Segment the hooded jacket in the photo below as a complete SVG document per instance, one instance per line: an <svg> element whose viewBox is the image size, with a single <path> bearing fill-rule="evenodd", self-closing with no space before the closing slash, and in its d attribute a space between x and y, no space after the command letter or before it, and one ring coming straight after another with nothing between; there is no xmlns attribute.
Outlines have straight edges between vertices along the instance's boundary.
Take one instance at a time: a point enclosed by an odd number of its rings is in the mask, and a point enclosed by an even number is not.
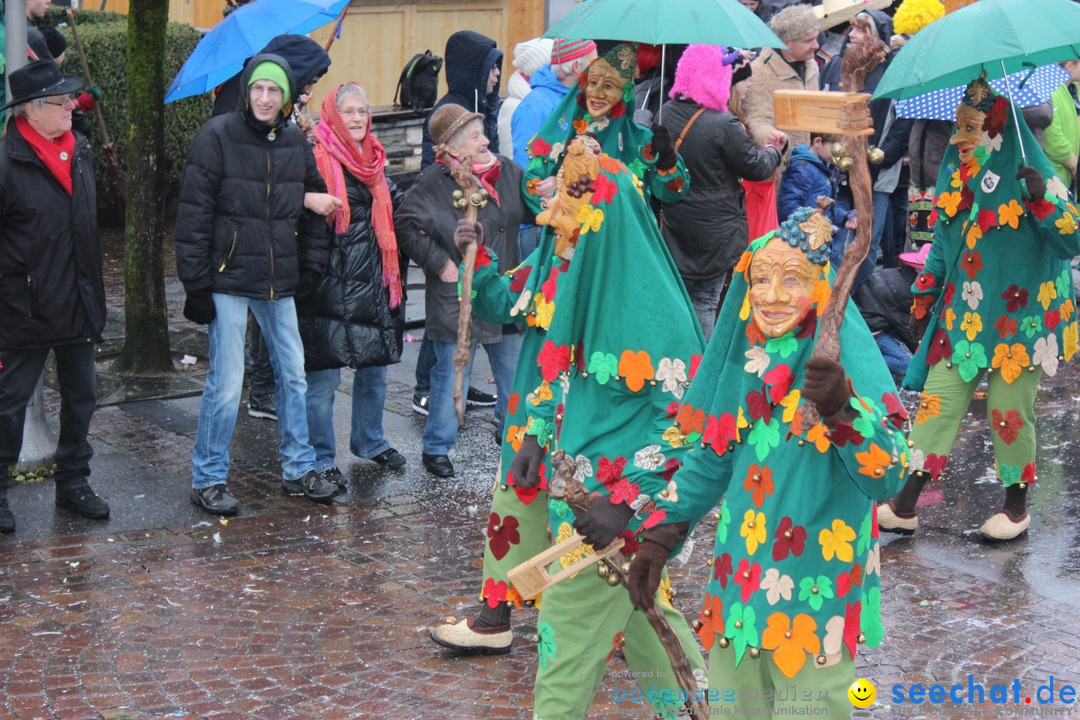
<svg viewBox="0 0 1080 720"><path fill-rule="evenodd" d="M514 162L524 169L530 161L527 146L554 109L570 90L563 85L549 65L544 65L530 77L530 91L520 103L512 116L511 125L514 141L513 156Z"/></svg>
<svg viewBox="0 0 1080 720"><path fill-rule="evenodd" d="M320 273L327 260L328 230L324 220L303 210L304 193L327 191L303 132L287 122L291 107L287 102L271 125L256 121L248 107L247 94L242 93L243 108L211 119L199 130L190 148L182 175L175 238L178 275L188 293L206 290L264 300L292 296L296 293L301 267ZM289 63L277 55L259 54L249 61L240 79L243 88L255 67L267 60L283 67L290 83L290 94L295 96L295 84Z"/></svg>
<svg viewBox="0 0 1080 720"><path fill-rule="evenodd" d="M781 222L800 207L815 207L817 196L824 196L835 199L837 188L831 165L827 166L808 146L798 145L792 151L791 163L782 176L778 198L778 215Z"/></svg>
<svg viewBox="0 0 1080 720"><path fill-rule="evenodd" d="M422 169L435 162L434 144L429 128L429 121L435 110L445 104L453 103L484 115L484 133L493 148L499 148L498 127L499 89L498 85L488 94L487 81L492 67L502 67L503 53L497 49L495 41L477 32L465 30L454 33L447 41L445 53L446 76L448 91L435 105L424 124L422 154Z"/></svg>
<svg viewBox="0 0 1080 720"><path fill-rule="evenodd" d="M512 116L523 99L531 90L529 80L519 71L514 71L507 82L507 97L501 104L498 116L499 153L508 156L512 156L513 150Z"/></svg>
<svg viewBox="0 0 1080 720"><path fill-rule="evenodd" d="M272 39L261 52L279 56L287 62L292 70L296 93L327 72L331 63L330 57L320 44L306 36L289 34L283 34ZM242 71L225 82L218 88L211 117L230 112L242 104L241 81Z"/></svg>

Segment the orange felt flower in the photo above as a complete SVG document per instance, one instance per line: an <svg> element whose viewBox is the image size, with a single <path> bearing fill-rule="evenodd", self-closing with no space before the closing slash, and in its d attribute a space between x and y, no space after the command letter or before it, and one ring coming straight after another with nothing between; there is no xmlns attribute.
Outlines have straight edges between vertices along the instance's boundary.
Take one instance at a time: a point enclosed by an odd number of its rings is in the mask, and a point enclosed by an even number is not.
<svg viewBox="0 0 1080 720"><path fill-rule="evenodd" d="M1024 213L1023 207L1018 203L1016 199L1011 199L1009 203L1000 205L998 209L999 219L999 225L1009 225L1012 229L1017 229L1019 224L1019 219Z"/></svg>
<svg viewBox="0 0 1080 720"><path fill-rule="evenodd" d="M1004 343L1000 343L995 348L992 364L993 369L999 369L1007 383L1012 383L1020 376L1024 368L1030 364L1030 359L1024 344L1016 343L1010 346Z"/></svg>
<svg viewBox="0 0 1080 720"><path fill-rule="evenodd" d="M649 354L644 351L635 352L627 349L622 354L619 361L618 370L619 374L625 378L628 388L636 393L643 388L645 381L654 379L654 371Z"/></svg>
<svg viewBox="0 0 1080 720"><path fill-rule="evenodd" d="M918 425L927 421L933 417L937 417L940 412L941 396L934 394L929 394L924 392L922 396L916 418L915 424Z"/></svg>
<svg viewBox="0 0 1080 720"><path fill-rule="evenodd" d="M753 254L751 251L745 251L740 258L734 269L735 272L744 272L749 269Z"/></svg>
<svg viewBox="0 0 1080 720"><path fill-rule="evenodd" d="M774 490L774 486L771 469L763 465L759 468L758 464L752 464L748 469L743 485L744 490L751 492L753 504L759 509L762 505L766 495L772 496Z"/></svg>
<svg viewBox="0 0 1080 720"><path fill-rule="evenodd" d="M534 178L527 181L526 185L526 189L530 196L537 196L536 186L540 183L540 178Z"/></svg>
<svg viewBox="0 0 1080 720"><path fill-rule="evenodd" d="M522 426L511 425L507 429L505 441L510 443L515 453L519 450L525 434L526 426Z"/></svg>
<svg viewBox="0 0 1080 720"><path fill-rule="evenodd" d="M936 204L937 207L943 209L949 217L955 216L961 200L961 192L943 192L939 197Z"/></svg>
<svg viewBox="0 0 1080 720"><path fill-rule="evenodd" d="M624 167L620 161L605 154L599 155L599 166L606 172L613 174L619 174Z"/></svg>
<svg viewBox="0 0 1080 720"><path fill-rule="evenodd" d="M705 413L704 409L694 409L692 406L683 404L680 408L679 412L676 418L676 423L680 426L680 430L683 435L689 435L695 432L701 435L704 431Z"/></svg>
<svg viewBox="0 0 1080 720"><path fill-rule="evenodd" d="M750 346L752 347L759 344L764 345L768 339L760 329L755 322L748 322L746 325L746 333Z"/></svg>
<svg viewBox="0 0 1080 720"><path fill-rule="evenodd" d="M806 614L796 615L793 622L785 613L777 612L769 616L766 627L762 634L762 649L773 651L773 661L786 677L793 678L805 664L807 654L816 654L820 652L820 641L816 634L817 624L813 618Z"/></svg>
<svg viewBox="0 0 1080 720"><path fill-rule="evenodd" d="M584 133L588 127L588 123L586 122L584 118L578 118L572 123L575 130L578 134Z"/></svg>
<svg viewBox="0 0 1080 720"><path fill-rule="evenodd" d="M513 415L517 410L520 399L519 393L514 393L508 398L507 411L508 414Z"/></svg>
<svg viewBox="0 0 1080 720"><path fill-rule="evenodd" d="M723 604L720 597L711 595L706 591L703 607L698 619L699 623L698 635L706 651L710 650L717 635L721 635L724 629Z"/></svg>
<svg viewBox="0 0 1080 720"><path fill-rule="evenodd" d="M934 302L934 298L929 295L919 295L914 298L911 310L916 318L921 319L925 316L927 312L932 306Z"/></svg>
<svg viewBox="0 0 1080 720"><path fill-rule="evenodd" d="M856 452L856 459L861 465L859 472L870 477L880 477L884 476L886 469L891 463L891 457L888 452L881 448L876 443L871 443L869 449L863 452Z"/></svg>
<svg viewBox="0 0 1080 720"><path fill-rule="evenodd" d="M827 280L819 280L814 286L812 291L811 300L815 305L819 316L823 313L831 294L830 286Z"/></svg>
<svg viewBox="0 0 1080 720"><path fill-rule="evenodd" d="M824 453L829 447L832 444L827 435L827 430L824 424L820 421L809 429L806 435L806 440L815 444L816 448L820 453Z"/></svg>

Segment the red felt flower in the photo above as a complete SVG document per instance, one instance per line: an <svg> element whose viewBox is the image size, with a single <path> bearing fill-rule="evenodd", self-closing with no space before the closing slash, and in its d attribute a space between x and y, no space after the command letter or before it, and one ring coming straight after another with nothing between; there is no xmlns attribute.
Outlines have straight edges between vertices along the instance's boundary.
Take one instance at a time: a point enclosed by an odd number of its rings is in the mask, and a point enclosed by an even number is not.
<svg viewBox="0 0 1080 720"><path fill-rule="evenodd" d="M618 537L623 539L624 543L620 550L621 554L625 556L633 555L640 548L640 543L635 534L632 530L626 529L619 533Z"/></svg>
<svg viewBox="0 0 1080 720"><path fill-rule="evenodd" d="M676 458L669 458L665 463L663 472L659 473L659 476L666 482L670 482L672 479L675 473L681 466L680 461Z"/></svg>
<svg viewBox="0 0 1080 720"><path fill-rule="evenodd" d="M601 173L597 177L593 184L594 190L592 198L592 202L593 206L603 203L607 204L611 203L617 192L617 184L609 179L607 176Z"/></svg>
<svg viewBox="0 0 1080 720"><path fill-rule="evenodd" d="M681 175L666 182L667 189L674 193L678 193L681 192L685 184L685 179Z"/></svg>
<svg viewBox="0 0 1080 720"><path fill-rule="evenodd" d="M921 291L926 291L935 287L936 283L934 276L932 274L923 272L916 278L915 283L916 288Z"/></svg>
<svg viewBox="0 0 1080 720"><path fill-rule="evenodd" d="M961 198L957 208L957 212L970 209L974 202L974 192L965 184L961 189Z"/></svg>
<svg viewBox="0 0 1080 720"><path fill-rule="evenodd" d="M794 377L789 365L781 364L770 370L763 376L763 380L768 390L770 398L773 404L779 403L787 394L793 381Z"/></svg>
<svg viewBox="0 0 1080 720"><path fill-rule="evenodd" d="M626 106L623 100L619 100L617 104L609 111L608 116L613 119L617 119L621 117L626 114Z"/></svg>
<svg viewBox="0 0 1080 720"><path fill-rule="evenodd" d="M998 96L987 113L984 122L984 129L988 134L990 138L996 137L1004 128L1009 114L1008 103L1004 96Z"/></svg>
<svg viewBox="0 0 1080 720"><path fill-rule="evenodd" d="M474 269L490 266L492 261L491 255L489 249L484 245L477 245L477 252L474 265Z"/></svg>
<svg viewBox="0 0 1080 720"><path fill-rule="evenodd" d="M1018 329L1018 323L1016 320L1005 315L1001 315L994 324L994 328L999 332L999 337L1003 339L1015 335Z"/></svg>
<svg viewBox="0 0 1080 720"><path fill-rule="evenodd" d="M543 296L550 302L554 300L557 288L557 279L560 272L555 268L551 268L549 278L542 283L540 289Z"/></svg>
<svg viewBox="0 0 1080 720"><path fill-rule="evenodd" d="M482 594L488 606L493 609L501 603L506 601L508 590L508 584L504 581L500 581L496 582L493 578L488 578L485 582Z"/></svg>
<svg viewBox="0 0 1080 720"><path fill-rule="evenodd" d="M751 421L755 422L759 419L763 419L768 422L771 416L771 407L763 389L762 391L752 391L746 395L747 406Z"/></svg>
<svg viewBox="0 0 1080 720"><path fill-rule="evenodd" d="M688 371L688 379L692 380L695 376L702 359L702 354L691 354L690 365Z"/></svg>
<svg viewBox="0 0 1080 720"><path fill-rule="evenodd" d="M805 527L793 525L793 520L789 517L783 517L780 522L774 535L775 539L772 550L773 559L778 562L791 554L797 557L803 553L807 536Z"/></svg>
<svg viewBox="0 0 1080 720"><path fill-rule="evenodd" d="M552 148L550 144L541 137L538 136L529 144L528 151L531 157L547 157Z"/></svg>
<svg viewBox="0 0 1080 720"><path fill-rule="evenodd" d="M702 441L710 445L718 455L723 455L729 448L730 444L736 438L736 418L730 413L723 413L720 418L710 415L707 419Z"/></svg>
<svg viewBox="0 0 1080 720"><path fill-rule="evenodd" d="M847 648L852 659L854 659L856 652L857 639L860 632L861 600L852 605L847 603L845 613L845 621L843 635L843 643Z"/></svg>
<svg viewBox="0 0 1080 720"><path fill-rule="evenodd" d="M1028 484L1033 484L1036 480L1036 464L1034 462L1028 464L1023 468L1021 476L1021 482Z"/></svg>
<svg viewBox="0 0 1080 720"><path fill-rule="evenodd" d="M1006 302L1006 308L1008 312L1012 313L1026 306L1030 292L1025 288L1021 288L1015 284L1011 284L1008 288L1001 296Z"/></svg>
<svg viewBox="0 0 1080 720"><path fill-rule="evenodd" d="M638 485L630 482L625 479L620 479L610 485L609 489L611 496L611 503L615 504L624 503L628 505L634 501L640 495L640 489Z"/></svg>
<svg viewBox="0 0 1080 720"><path fill-rule="evenodd" d="M626 457L618 456L613 461L606 457L601 457L598 463L597 474L597 481L603 483L606 487L616 482L622 478L622 474L627 462Z"/></svg>
<svg viewBox="0 0 1080 720"><path fill-rule="evenodd" d="M979 271L983 269L983 263L980 252L968 250L962 254L961 267L972 281ZM948 299L945 304L948 304Z"/></svg>
<svg viewBox="0 0 1080 720"><path fill-rule="evenodd" d="M931 479L937 479L945 469L948 461L948 454L938 455L934 453L930 453L924 462L923 470L931 475Z"/></svg>
<svg viewBox="0 0 1080 720"><path fill-rule="evenodd" d="M525 505L529 505L538 495L540 491L547 489L546 476L546 465L542 462L539 467L538 473L540 480L538 485L527 489L519 487L513 477L512 471L507 471L506 481L508 485L514 488L515 493L520 501Z"/></svg>
<svg viewBox="0 0 1080 720"><path fill-rule="evenodd" d="M947 307L952 304L953 297L956 289L955 285L952 283L948 283L945 288L944 293L944 305ZM981 269L982 263L980 258L979 263Z"/></svg>
<svg viewBox="0 0 1080 720"><path fill-rule="evenodd" d="M933 209L927 218L927 225L928 229L933 229L940 216L940 215L937 209Z"/></svg>
<svg viewBox="0 0 1080 720"><path fill-rule="evenodd" d="M511 292L520 293L525 287L528 278L532 270L532 265L523 265L512 273L511 280L509 288Z"/></svg>
<svg viewBox="0 0 1080 720"><path fill-rule="evenodd" d="M680 410L681 405L677 401L673 401L668 404L666 411L666 416L669 418L675 418Z"/></svg>
<svg viewBox="0 0 1080 720"><path fill-rule="evenodd" d="M719 557L714 560L713 575L714 579L718 580L721 587L726 589L729 577L733 572L732 560L731 555L725 552Z"/></svg>
<svg viewBox="0 0 1080 720"><path fill-rule="evenodd" d="M1024 427L1024 423L1018 411L1011 409L1003 413L1000 410L995 408L992 412L992 426L1005 444L1010 445L1017 439L1020 430Z"/></svg>
<svg viewBox="0 0 1080 720"><path fill-rule="evenodd" d="M952 352L951 342L945 329L941 327L935 335L931 345L928 349L927 358L927 364L932 365L943 360L947 360L951 358Z"/></svg>
<svg viewBox="0 0 1080 720"><path fill-rule="evenodd" d="M1036 219L1041 221L1054 211L1055 206L1043 198L1035 200L1025 200L1024 204L1028 211L1035 215Z"/></svg>
<svg viewBox="0 0 1080 720"><path fill-rule="evenodd" d="M666 517L666 512L662 509L652 511L643 523L641 527L642 530L651 528L663 522Z"/></svg>
<svg viewBox="0 0 1080 720"><path fill-rule="evenodd" d="M491 513L487 530L487 534L492 555L498 560L503 558L509 550L511 544L517 544L521 541L517 528L519 523L516 517L509 515L502 518L496 513Z"/></svg>
<svg viewBox="0 0 1080 720"><path fill-rule="evenodd" d="M537 361L541 368L541 376L550 383L558 377L559 373L568 370L570 357L570 348L566 346L556 346L553 341L549 340L544 343L537 357Z"/></svg>
<svg viewBox="0 0 1080 720"><path fill-rule="evenodd" d="M827 433L828 438L836 447L843 447L850 442L856 445L860 445L865 442L865 438L854 428L852 424L844 422L837 422Z"/></svg>
<svg viewBox="0 0 1080 720"><path fill-rule="evenodd" d="M877 509L877 503L872 503L871 506L872 512L871 535L871 539L877 539L879 536L879 527L877 521L878 512Z"/></svg>
<svg viewBox="0 0 1080 720"><path fill-rule="evenodd" d="M906 420L908 416L907 412L896 393L887 392L882 395L882 401L889 419L897 429L902 429L904 420Z"/></svg>
<svg viewBox="0 0 1080 720"><path fill-rule="evenodd" d="M1047 329L1051 331L1055 331L1057 326L1061 323L1060 309L1056 308L1046 312L1044 316L1044 324Z"/></svg>
<svg viewBox="0 0 1080 720"><path fill-rule="evenodd" d="M996 211L985 209L984 210L980 210L977 216L977 222L981 230L985 233L988 229L996 226L998 218Z"/></svg>
<svg viewBox="0 0 1080 720"><path fill-rule="evenodd" d="M741 601L744 603L748 602L749 598L759 589L761 576L761 567L757 562L751 565L747 559L740 560L738 569L734 576L734 582L740 586L740 591Z"/></svg>

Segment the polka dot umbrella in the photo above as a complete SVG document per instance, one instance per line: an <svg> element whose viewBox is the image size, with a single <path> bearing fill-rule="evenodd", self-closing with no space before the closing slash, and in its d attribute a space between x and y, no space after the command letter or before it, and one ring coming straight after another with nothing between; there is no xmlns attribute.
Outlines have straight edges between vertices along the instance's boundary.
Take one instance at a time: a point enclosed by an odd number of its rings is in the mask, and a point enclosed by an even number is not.
<svg viewBox="0 0 1080 720"><path fill-rule="evenodd" d="M1070 73L1056 63L1021 71L990 81L990 85L997 93L1010 96L1017 107L1028 107L1048 102L1054 91L1071 78ZM953 120L966 85L962 85L917 95L897 102L896 109L899 118L920 118L940 120Z"/></svg>

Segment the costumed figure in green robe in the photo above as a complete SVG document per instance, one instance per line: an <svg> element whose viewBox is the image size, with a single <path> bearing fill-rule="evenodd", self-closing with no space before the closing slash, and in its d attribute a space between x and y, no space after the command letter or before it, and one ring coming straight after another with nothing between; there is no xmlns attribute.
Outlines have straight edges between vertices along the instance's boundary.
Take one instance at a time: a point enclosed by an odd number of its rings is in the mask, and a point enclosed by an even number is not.
<svg viewBox="0 0 1080 720"><path fill-rule="evenodd" d="M651 197L666 203L678 202L685 195L690 179L676 151L670 134L666 127L656 124L650 129L633 122L634 78L637 61L634 45L620 44L596 59L579 79L577 89L566 94L527 146L529 161L523 179L525 199L534 213L539 213L555 193L555 178L572 139L580 135L592 135L599 141L604 153L623 162L642 183L646 201Z"/></svg>
<svg viewBox="0 0 1080 720"><path fill-rule="evenodd" d="M481 237L474 279L474 313L488 322L526 324L506 420L507 434L486 533L483 605L478 617L432 629L432 637L441 644L463 651L499 652L510 645L509 606L523 600L506 579L510 569L549 548L552 541L571 537L576 519L565 502L549 498L550 456L560 449L577 462L577 476L593 494L593 524L608 528L607 543L622 530L627 554L633 551L635 516L667 483L662 477L631 484L622 475L651 428L683 396L705 345L694 312L635 178L620 161L602 154L593 137L572 141L559 176L559 193L537 220L546 228L539 247L522 266L502 277ZM534 714L540 719L568 720L585 716L609 662L620 650L639 681L641 697L660 697L665 689L675 698L679 689L664 648L642 612L634 609L624 588L611 586L590 570L563 581L544 594L537 626L540 638ZM689 626L671 603L667 581L657 597L704 684L704 664ZM673 717L679 702L658 699L652 704L660 717ZM560 569L593 550L583 546L554 563ZM462 220L458 244L468 244L479 233Z"/></svg>
<svg viewBox="0 0 1080 720"><path fill-rule="evenodd" d="M800 207L778 230L754 241L739 262L708 349L682 404L654 433L655 441L635 454L631 482L670 478L639 534L640 546L630 568L629 593L637 606L648 607L669 555L679 548L694 525L721 501L710 576L696 629L708 653L711 703L721 702L734 713L762 717L816 714L847 718L852 708L845 694L854 677L857 645L877 646L882 639L879 548L874 501L891 496L902 483L906 452L902 429L906 417L890 375L859 312L850 301L839 333L840 362L812 356L821 314L829 298L830 222L819 212ZM803 421L805 400L814 403L822 419L812 424Z"/></svg>
<svg viewBox="0 0 1080 720"><path fill-rule="evenodd" d="M1014 539L1026 530L1031 521L1026 509L1028 488L1036 480L1035 397L1041 375L1054 376L1061 361L1070 359L1077 351L1077 321L1069 259L1080 254L1077 210L1021 116L1018 124L1007 98L996 95L982 77L970 83L956 112L957 126L943 161L936 188L934 241L923 271L913 284L912 336L923 339L905 378L905 387L923 391L910 436L912 473L901 492L878 509L881 530L910 534L918 528L916 502L927 481L941 477L973 394L984 375L987 379L987 413L993 443L996 475L1005 487L1004 505L979 528L984 538L994 541ZM1021 138L1028 157L1023 165L1019 142Z"/></svg>

